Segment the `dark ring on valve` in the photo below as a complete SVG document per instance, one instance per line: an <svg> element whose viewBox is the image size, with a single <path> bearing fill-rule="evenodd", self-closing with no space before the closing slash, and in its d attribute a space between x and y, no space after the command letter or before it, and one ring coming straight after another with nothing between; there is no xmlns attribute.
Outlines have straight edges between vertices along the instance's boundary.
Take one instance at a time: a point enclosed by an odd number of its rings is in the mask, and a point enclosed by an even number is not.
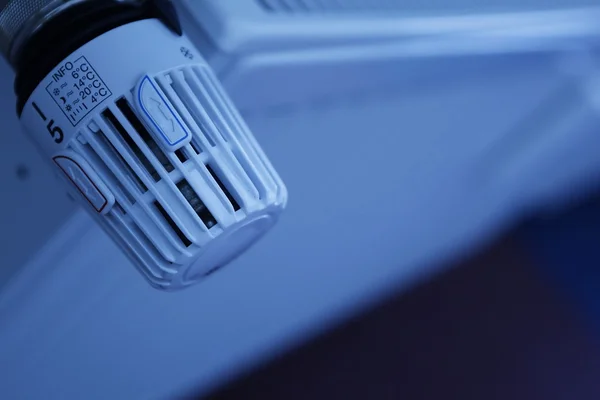
<svg viewBox="0 0 600 400"><path fill-rule="evenodd" d="M168 27L180 37L183 33L174 5L168 0L145 0L128 2L115 0L89 0L75 4L47 22L26 41L19 52L14 66L16 74L14 90L17 96L17 113L19 118L27 101L33 92L44 78L63 60L85 44L109 31L132 22L148 19L159 19Z"/></svg>

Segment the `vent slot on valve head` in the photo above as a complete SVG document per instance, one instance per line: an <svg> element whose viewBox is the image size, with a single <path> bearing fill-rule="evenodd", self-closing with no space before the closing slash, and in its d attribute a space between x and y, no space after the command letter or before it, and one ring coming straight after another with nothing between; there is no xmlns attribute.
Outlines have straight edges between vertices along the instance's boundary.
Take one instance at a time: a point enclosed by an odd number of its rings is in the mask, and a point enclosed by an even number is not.
<svg viewBox="0 0 600 400"><path fill-rule="evenodd" d="M126 143L129 148L138 159L153 179L158 182L161 178L154 166L148 159L121 123L115 116L110 109L106 109L102 114L103 116L110 125L120 136L122 140Z"/></svg>
<svg viewBox="0 0 600 400"><path fill-rule="evenodd" d="M221 180L211 167L210 165L206 165L207 169L211 175L225 195L233 207L236 212L242 208L240 206L231 193L223 183Z"/></svg>
<svg viewBox="0 0 600 400"><path fill-rule="evenodd" d="M166 155L152 137L143 124L133 111L125 98L121 98L116 103L118 107L134 129L151 151L166 171L170 172L174 170L173 166ZM160 180L159 176L156 180Z"/></svg>
<svg viewBox="0 0 600 400"><path fill-rule="evenodd" d="M189 247L193 244L182 231L172 218L164 208L158 201L154 201L154 205L161 215L165 220L170 227L175 233L185 246L185 247Z"/></svg>
<svg viewBox="0 0 600 400"><path fill-rule="evenodd" d="M116 199L116 208L120 207L119 204L134 204L137 200L115 174L102 159L90 144L87 143L79 148L87 157L87 160L111 187ZM108 156L111 146L106 146L105 150L108 157L112 158L112 163L120 168L124 175L132 182L139 182L138 188L144 187L144 191L148 190L141 182L137 181L137 176L126 167L125 161L119 158L118 154L113 153ZM101 131L98 135L105 139Z"/></svg>
<svg viewBox="0 0 600 400"><path fill-rule="evenodd" d="M200 218L209 230L218 223L210 211L202 201L187 180L184 179L177 184L177 186L181 193Z"/></svg>
<svg viewBox="0 0 600 400"><path fill-rule="evenodd" d="M95 136L97 145L103 150L106 159L110 160L118 167L121 172L124 172L142 193L148 192L148 188L124 158L122 154L116 149L114 145L107 137L103 130L99 130ZM115 171L111 171L114 177ZM96 156L99 154L95 152L94 155Z"/></svg>

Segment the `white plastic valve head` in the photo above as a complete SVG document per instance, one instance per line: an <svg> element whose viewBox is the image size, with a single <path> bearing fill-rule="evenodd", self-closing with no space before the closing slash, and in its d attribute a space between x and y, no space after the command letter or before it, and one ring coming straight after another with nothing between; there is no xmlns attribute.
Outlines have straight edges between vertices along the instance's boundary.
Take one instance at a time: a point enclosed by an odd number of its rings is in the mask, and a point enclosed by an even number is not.
<svg viewBox="0 0 600 400"><path fill-rule="evenodd" d="M153 286L167 290L173 290L189 286L229 263L262 237L277 221L287 202L287 189L201 54L186 37L175 34L157 19L145 19L121 26L104 33L64 58L40 83L25 103L21 118L30 135L50 158L71 190Z"/></svg>

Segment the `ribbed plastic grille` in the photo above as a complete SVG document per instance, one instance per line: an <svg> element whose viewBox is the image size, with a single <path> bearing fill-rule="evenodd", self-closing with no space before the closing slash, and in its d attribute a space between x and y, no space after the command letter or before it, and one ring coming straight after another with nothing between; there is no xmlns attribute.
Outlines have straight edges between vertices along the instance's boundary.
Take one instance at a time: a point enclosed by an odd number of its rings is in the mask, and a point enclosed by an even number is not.
<svg viewBox="0 0 600 400"><path fill-rule="evenodd" d="M211 165L214 170L236 178L236 184L228 183L230 188L239 198L246 206L255 200L264 199L268 192L277 189L262 178L269 173L259 157L254 150L255 144L247 141L249 134L248 129L228 100L211 71L205 68L187 67L156 79L160 86L176 109L196 134L194 138L198 147L206 150L210 161L221 161ZM244 135L235 134L235 132L248 134Z"/></svg>
<svg viewBox="0 0 600 400"><path fill-rule="evenodd" d="M201 249L203 244L262 205L260 201L270 201L279 188L273 177L272 167L265 165L247 128L210 71L199 66L187 66L153 78L192 134L191 142L176 151L165 151L146 128L133 104L133 95L128 93L96 114L70 145L70 149L83 157L115 195L115 205L105 217L109 229L115 237L120 238L130 254L144 265L154 267L149 271L151 280L168 282L168 275L177 272L177 268Z"/></svg>

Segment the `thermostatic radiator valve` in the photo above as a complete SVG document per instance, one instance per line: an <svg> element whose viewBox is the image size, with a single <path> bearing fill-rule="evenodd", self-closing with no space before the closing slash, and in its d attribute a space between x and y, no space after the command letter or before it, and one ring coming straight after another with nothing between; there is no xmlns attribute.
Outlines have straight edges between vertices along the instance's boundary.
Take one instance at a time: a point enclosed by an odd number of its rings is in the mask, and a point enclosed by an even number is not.
<svg viewBox="0 0 600 400"><path fill-rule="evenodd" d="M75 196L155 288L174 290L196 283L240 255L274 226L286 204L288 191L200 52L183 33L174 5L165 0L12 0L0 2L0 45L5 56L16 72L17 111L25 130Z"/></svg>

